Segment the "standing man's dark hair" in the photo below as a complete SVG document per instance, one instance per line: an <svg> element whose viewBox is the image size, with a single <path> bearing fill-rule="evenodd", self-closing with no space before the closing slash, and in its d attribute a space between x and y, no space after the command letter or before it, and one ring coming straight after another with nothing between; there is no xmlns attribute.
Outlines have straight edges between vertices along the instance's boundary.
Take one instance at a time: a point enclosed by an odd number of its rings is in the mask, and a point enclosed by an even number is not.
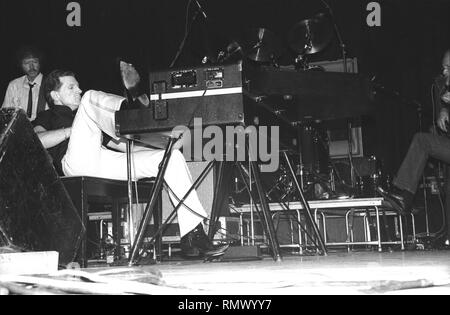
<svg viewBox="0 0 450 315"><path fill-rule="evenodd" d="M42 51L37 47L29 45L25 46L23 46L19 48L16 54L16 59L20 67L22 65L22 61L27 58L34 58L38 59L42 67L42 65L44 61L44 56Z"/></svg>

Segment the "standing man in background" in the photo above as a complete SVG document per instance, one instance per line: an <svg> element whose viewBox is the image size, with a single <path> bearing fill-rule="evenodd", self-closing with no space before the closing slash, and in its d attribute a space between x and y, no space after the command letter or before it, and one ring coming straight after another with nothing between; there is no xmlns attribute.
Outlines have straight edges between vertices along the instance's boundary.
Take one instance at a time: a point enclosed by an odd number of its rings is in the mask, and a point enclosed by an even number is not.
<svg viewBox="0 0 450 315"><path fill-rule="evenodd" d="M11 81L8 86L3 103L2 108L13 107L22 109L26 112L27 116L30 120L34 120L39 112L46 110L47 106L43 89L41 89L43 77L42 73L40 72L41 68L42 55L38 49L29 46L21 48L18 52L17 57L18 63L24 74L24 75Z"/></svg>

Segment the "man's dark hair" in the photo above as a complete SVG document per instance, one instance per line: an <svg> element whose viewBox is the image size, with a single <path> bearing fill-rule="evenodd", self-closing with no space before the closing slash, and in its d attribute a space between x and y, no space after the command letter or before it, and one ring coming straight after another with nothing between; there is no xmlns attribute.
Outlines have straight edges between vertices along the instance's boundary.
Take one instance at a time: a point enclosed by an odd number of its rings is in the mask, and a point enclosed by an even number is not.
<svg viewBox="0 0 450 315"><path fill-rule="evenodd" d="M45 95L47 102L47 104L51 107L55 105L54 102L53 98L51 96L51 92L53 91L57 91L61 88L62 84L60 80L61 77L71 76L75 77L76 76L74 72L66 70L54 70L45 77L43 84Z"/></svg>
<svg viewBox="0 0 450 315"><path fill-rule="evenodd" d="M38 48L34 46L29 45L27 46L23 46L17 51L17 55L16 56L19 66L21 66L23 60L27 58L31 58L31 57L39 59L39 60L42 65L43 61L43 55L42 51Z"/></svg>

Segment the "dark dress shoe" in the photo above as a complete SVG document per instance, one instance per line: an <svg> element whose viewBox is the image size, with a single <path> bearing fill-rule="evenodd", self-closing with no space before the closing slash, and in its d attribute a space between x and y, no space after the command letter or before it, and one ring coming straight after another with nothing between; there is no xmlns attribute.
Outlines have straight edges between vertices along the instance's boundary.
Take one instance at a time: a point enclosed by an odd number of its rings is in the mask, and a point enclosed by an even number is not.
<svg viewBox="0 0 450 315"><path fill-rule="evenodd" d="M124 61L120 61L119 63L120 71L122 82L125 88L131 95L135 100L139 94L139 90L140 76L139 74L133 65Z"/></svg>
<svg viewBox="0 0 450 315"><path fill-rule="evenodd" d="M120 107L120 111L132 110L141 109L147 109L148 107L148 106L143 104L140 100L140 98L135 99L134 101L129 98L125 100L124 100L121 105ZM148 98L146 95L145 96L148 100Z"/></svg>
<svg viewBox="0 0 450 315"><path fill-rule="evenodd" d="M447 238L442 238L444 239L439 239L435 241L433 245L433 249L440 250L450 250L450 240Z"/></svg>
<svg viewBox="0 0 450 315"><path fill-rule="evenodd" d="M401 215L406 215L410 213L411 213L411 208L405 204L405 201L403 197L397 194L384 190L382 187L378 186L376 190L389 204L391 204L392 208L396 211Z"/></svg>
<svg viewBox="0 0 450 315"><path fill-rule="evenodd" d="M181 238L181 242L180 245L183 256L190 258L205 257L222 255L229 248L229 244L214 246L213 244L204 231L203 227L200 223L199 225L187 234Z"/></svg>
<svg viewBox="0 0 450 315"><path fill-rule="evenodd" d="M126 90L127 90L129 102L133 104L129 104L130 109L148 108L150 104L150 101L147 95L142 90L140 75L132 64L126 62L121 60L119 63L120 71L122 82Z"/></svg>
<svg viewBox="0 0 450 315"><path fill-rule="evenodd" d="M450 241L449 239L445 239L443 242L443 249L446 250L450 250Z"/></svg>

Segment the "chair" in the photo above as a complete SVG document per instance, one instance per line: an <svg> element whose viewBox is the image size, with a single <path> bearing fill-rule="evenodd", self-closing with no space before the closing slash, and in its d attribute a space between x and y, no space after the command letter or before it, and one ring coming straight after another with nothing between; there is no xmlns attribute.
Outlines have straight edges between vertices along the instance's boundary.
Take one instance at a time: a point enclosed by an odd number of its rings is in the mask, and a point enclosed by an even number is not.
<svg viewBox="0 0 450 315"><path fill-rule="evenodd" d="M77 176L73 177L60 177L76 208L78 209L83 225L87 227L88 223L90 208L89 206L94 203L107 205L111 205L111 215L113 223L113 238L116 245L115 255L117 258L120 248L120 236L119 232L120 224L120 205L127 204L128 198L128 185L126 181L113 180L109 179L84 176ZM137 182L139 202L147 202L153 186L153 180L145 180ZM82 267L87 267L88 262L87 251L87 232L83 237L79 257L80 263ZM162 216L161 200L159 202L153 218L156 225L161 224ZM156 252L161 254L161 240L157 239ZM136 199L134 195L132 202L136 204Z"/></svg>

